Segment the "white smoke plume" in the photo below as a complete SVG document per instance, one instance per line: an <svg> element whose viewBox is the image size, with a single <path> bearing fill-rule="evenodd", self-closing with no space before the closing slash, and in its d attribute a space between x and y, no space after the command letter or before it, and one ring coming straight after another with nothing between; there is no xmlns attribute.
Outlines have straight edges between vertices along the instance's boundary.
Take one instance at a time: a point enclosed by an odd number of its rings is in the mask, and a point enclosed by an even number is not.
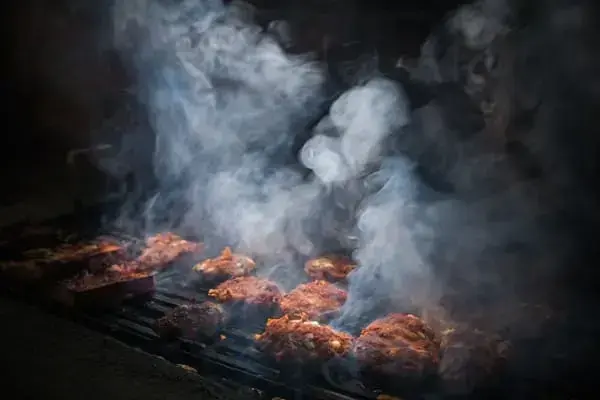
<svg viewBox="0 0 600 400"><path fill-rule="evenodd" d="M304 57L286 55L273 38L264 34L251 21L252 8L241 3L226 7L219 1L189 1L177 2L140 1L118 3L115 9L116 42L126 48L137 35L133 50L145 93L141 93L150 108L157 136L156 169L163 184L180 181L179 194L188 200L189 211L183 221L196 233L206 233L211 229L239 248L259 254L283 252L288 245L304 253L311 253L311 243L299 232L295 235L282 235L288 224L311 213L311 203L319 191L301 183L299 174L284 166L296 130L301 129L312 108L320 102L323 75L319 66Z"/></svg>
<svg viewBox="0 0 600 400"><path fill-rule="evenodd" d="M468 101L471 59L483 60L485 67L493 68L488 49L507 31L508 12L504 2L484 1L460 10L444 27L452 45L458 47L462 58L454 59L435 35L425 46L413 78L434 86L434 99L420 110L412 110L401 85L375 75L339 96L300 151L300 160L312 175L298 168L293 150L294 138L303 134L327 97L325 68L307 57L287 54L275 38L253 23L251 6L238 2L226 6L219 1L174 1L140 0L117 3L114 10L115 42L136 68L139 80L138 95L148 108L157 137L155 166L160 188L150 211L156 215L181 214L182 219L168 221L209 240L233 246L265 262L263 274L278 278L283 287L292 287L303 274L298 258L314 256L329 249L331 241L351 250L360 267L349 279L349 300L335 326L350 330L382 312L415 310L422 312L452 297L454 306L445 311L454 318L496 331L514 325L514 319L492 317L497 310L517 310L522 299L519 294L540 270L543 249L552 243L539 225L545 208L538 204L533 186L521 183L511 164L499 148L497 137L482 134L466 112L452 115L457 103ZM450 190L437 192L422 181L442 179ZM556 264L563 255L560 248L555 251ZM457 303L463 313L454 314Z"/></svg>

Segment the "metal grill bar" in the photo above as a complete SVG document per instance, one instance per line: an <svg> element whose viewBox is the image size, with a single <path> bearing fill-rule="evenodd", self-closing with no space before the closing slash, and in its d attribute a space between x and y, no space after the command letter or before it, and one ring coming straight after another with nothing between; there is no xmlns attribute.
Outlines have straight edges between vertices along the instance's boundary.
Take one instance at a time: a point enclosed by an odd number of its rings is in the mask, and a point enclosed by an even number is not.
<svg viewBox="0 0 600 400"><path fill-rule="evenodd" d="M249 385L258 389L262 392L273 392L275 396L298 399L335 399L339 400L362 399L375 399L378 393L365 389L359 382L330 366L325 365L322 371L310 371L309 375L298 369L287 369L274 366L272 362L253 346L252 334L261 330L261 325L238 327L234 325L223 330L224 340L207 343L181 339L168 343L161 340L153 330L152 325L156 319L172 308L194 299L198 301L207 300L206 291L196 291L188 290L181 293L162 289L157 291L152 300L141 304L132 302L111 313L102 315L82 314L76 318L93 329L98 330L142 350L155 354L175 363L188 365L201 372L234 379L236 383ZM169 279L173 271L165 271L162 279Z"/></svg>

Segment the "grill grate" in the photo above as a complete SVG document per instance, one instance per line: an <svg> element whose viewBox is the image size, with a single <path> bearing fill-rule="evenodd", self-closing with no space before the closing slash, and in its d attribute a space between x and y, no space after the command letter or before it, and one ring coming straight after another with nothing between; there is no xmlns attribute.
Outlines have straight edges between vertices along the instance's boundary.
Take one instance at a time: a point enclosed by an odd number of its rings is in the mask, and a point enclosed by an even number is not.
<svg viewBox="0 0 600 400"><path fill-rule="evenodd" d="M194 300L200 302L208 299L208 287L189 287L181 280L185 275L177 264L157 274L157 291L151 299L143 302L136 300L129 301L117 310L103 313L68 310L63 307L40 300L38 291L0 279L0 284L6 292L25 301L36 304L51 312L73 320L87 327L112 337L130 346L166 359L171 362L190 366L206 377L210 377L221 384L233 387L247 399L272 399L276 397L287 399L357 400L376 399L381 392L367 388L352 376L350 365L340 369L340 365L326 364L319 369L301 370L297 367L276 365L253 346L253 334L260 332L264 326L232 323L222 332L226 339L205 343L181 339L168 342L159 338L152 328L154 321L175 306ZM88 213L61 217L43 224L54 234L14 241L28 224L24 224L0 231L0 238L7 238L0 246L0 259L8 259L28 248L47 247L66 239L60 235L56 237L56 232L78 232L77 238L97 236L99 224L94 216L99 214L97 210L90 208ZM415 399L430 398L428 394L418 394Z"/></svg>
<svg viewBox="0 0 600 400"><path fill-rule="evenodd" d="M152 328L154 321L168 310L194 299L199 302L209 299L207 295L208 288L201 289L179 288L169 290L160 287L161 277L172 282L175 269L160 272L158 276L159 287L151 299L144 301L132 299L118 309L104 312L67 309L58 304L41 302L37 292L14 284L2 285L6 292L20 299L40 306L46 310L75 321L91 329L112 337L134 348L163 358L173 363L190 366L206 377L242 391L245 399L272 399L277 397L286 399L357 400L376 399L382 391L369 389L353 376L351 366L324 363L321 368L300 369L299 367L275 365L270 359L253 346L253 334L261 331L263 326L256 324L252 326L232 321L222 332L224 339L207 343L183 339L168 341L161 339ZM428 399L437 393L420 393L410 397L403 395L401 399ZM253 393L244 393L249 390Z"/></svg>
<svg viewBox="0 0 600 400"><path fill-rule="evenodd" d="M158 355L174 363L189 365L203 374L215 375L233 380L238 384L245 385L258 389L262 398L282 397L288 399L375 399L379 393L367 389L358 381L352 378L349 372L325 364L321 371L314 371L307 376L306 371L278 367L253 346L252 334L260 332L262 326L244 327L236 327L234 323L222 332L224 339L210 343L204 343L184 339L168 342L162 341L153 330L152 325L156 319L175 306L186 303L193 299L197 301L209 300L205 291L187 289L175 292L159 288L151 300L143 303L132 302L111 313L78 315L77 319L93 329L98 330L141 350ZM162 275L168 276L173 271L165 271Z"/></svg>

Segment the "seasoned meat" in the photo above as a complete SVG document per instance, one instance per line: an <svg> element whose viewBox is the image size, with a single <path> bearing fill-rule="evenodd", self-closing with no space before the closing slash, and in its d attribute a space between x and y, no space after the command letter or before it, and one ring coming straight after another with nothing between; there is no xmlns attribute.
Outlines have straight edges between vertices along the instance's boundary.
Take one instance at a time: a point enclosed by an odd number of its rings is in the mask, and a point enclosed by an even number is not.
<svg viewBox="0 0 600 400"><path fill-rule="evenodd" d="M343 281L356 267L353 262L347 257L335 255L328 256L325 256L309 260L305 265L305 271L313 280Z"/></svg>
<svg viewBox="0 0 600 400"><path fill-rule="evenodd" d="M102 238L94 241L60 245L56 248L41 248L29 250L23 253L24 259L3 262L0 266L1 270L17 277L31 279L37 279L51 275L69 275L77 271L82 265L75 269L71 267L86 263L85 267L91 269L101 269L124 260L125 256L125 249L114 240Z"/></svg>
<svg viewBox="0 0 600 400"><path fill-rule="evenodd" d="M247 276L255 269L255 263L251 258L241 255L233 254L230 248L226 247L221 254L221 255L215 258L205 260L193 267L194 271L210 279L227 279L236 277Z"/></svg>
<svg viewBox="0 0 600 400"><path fill-rule="evenodd" d="M79 292L87 291L114 284L149 277L153 272L145 271L140 271L126 264L124 265L114 265L103 270L93 273L86 271L74 277L64 281L63 284L66 288L72 291Z"/></svg>
<svg viewBox="0 0 600 400"><path fill-rule="evenodd" d="M33 249L24 253L25 256L31 259L42 261L47 263L58 262L64 263L82 261L88 258L100 255L106 255L118 253L124 249L114 240L104 239L99 241L70 244L64 244L54 249Z"/></svg>
<svg viewBox="0 0 600 400"><path fill-rule="evenodd" d="M312 320L322 320L335 315L345 302L347 298L347 293L343 290L338 288L334 285L325 281L314 281L309 283L300 285L283 297L280 303L281 312L294 316L303 315Z"/></svg>
<svg viewBox="0 0 600 400"><path fill-rule="evenodd" d="M409 314L391 314L375 321L362 330L361 335L356 339L353 351L356 358L364 368L380 373L409 378L419 378L427 376L434 372L438 365L440 354L440 344L433 331L419 317Z"/></svg>
<svg viewBox="0 0 600 400"><path fill-rule="evenodd" d="M225 321L225 314L223 309L220 305L207 301L197 304L187 304L178 306L169 311L162 317L157 320L154 329L161 337L183 337L188 339L207 338L213 337L217 335L221 329Z"/></svg>
<svg viewBox="0 0 600 400"><path fill-rule="evenodd" d="M165 267L180 256L187 253L195 253L201 251L202 245L198 243L188 241L171 232L160 233L150 237L146 241L147 246L137 260L139 264L138 269L143 270L150 270Z"/></svg>
<svg viewBox="0 0 600 400"><path fill-rule="evenodd" d="M264 332L255 336L257 347L273 356L278 360L298 361L326 361L333 358L346 356L352 348L353 338L348 334L337 331L327 325L320 324L315 321L311 321L305 317L293 317L286 315L276 319L269 319Z"/></svg>
<svg viewBox="0 0 600 400"><path fill-rule="evenodd" d="M223 303L241 303L271 307L278 304L281 299L281 292L278 286L274 283L268 280L251 276L239 277L228 280L218 285L216 288L209 290L208 295Z"/></svg>

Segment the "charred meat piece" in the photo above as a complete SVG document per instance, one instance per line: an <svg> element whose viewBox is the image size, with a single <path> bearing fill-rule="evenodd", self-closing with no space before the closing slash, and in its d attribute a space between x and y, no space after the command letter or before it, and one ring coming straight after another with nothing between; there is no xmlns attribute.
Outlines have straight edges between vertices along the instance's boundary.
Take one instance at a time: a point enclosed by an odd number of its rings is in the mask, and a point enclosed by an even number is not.
<svg viewBox="0 0 600 400"><path fill-rule="evenodd" d="M188 241L175 234L170 232L155 234L146 240L146 247L136 261L139 263L137 269L142 270L153 270L165 267L174 261L179 257L185 254L196 253L202 250L202 245L198 243Z"/></svg>
<svg viewBox="0 0 600 400"><path fill-rule="evenodd" d="M347 257L336 255L330 255L308 260L305 265L305 271L311 279L318 280L341 281L346 279L346 278L356 267L352 261Z"/></svg>
<svg viewBox="0 0 600 400"><path fill-rule="evenodd" d="M182 337L188 339L192 339L213 338L219 333L225 321L225 312L221 306L212 302L208 301L196 304L187 304L178 306L169 311L162 317L157 320L154 329L161 337L168 338Z"/></svg>
<svg viewBox="0 0 600 400"><path fill-rule="evenodd" d="M24 252L24 259L5 262L0 265L2 271L19 278L30 279L38 279L50 276L64 276L69 275L84 267L91 270L105 268L115 263L124 261L126 250L113 239L99 239L95 241L71 244L63 244L54 249L42 248L34 249Z"/></svg>
<svg viewBox="0 0 600 400"><path fill-rule="evenodd" d="M274 283L268 280L252 276L239 277L228 280L220 284L213 289L209 290L208 295L223 303L241 303L251 305L270 307L276 306L280 302L282 295L278 286Z"/></svg>
<svg viewBox="0 0 600 400"><path fill-rule="evenodd" d="M86 291L96 289L100 287L149 276L153 273L145 271L140 271L126 264L124 265L114 265L95 273L91 273L87 271L65 281L63 283L65 287L72 291Z"/></svg>
<svg viewBox="0 0 600 400"><path fill-rule="evenodd" d="M315 321L311 321L305 317L297 318L286 315L276 319L269 319L264 332L255 336L257 347L271 355L278 361L298 361L302 362L313 361L326 361L336 357L344 357L349 353L352 347L353 339L349 334L339 332L327 325L320 324Z"/></svg>
<svg viewBox="0 0 600 400"><path fill-rule="evenodd" d="M71 307L101 308L118 306L125 299L149 294L154 292L156 283L152 272L136 270L127 265L121 266L115 265L100 271L92 273L87 271L60 283L53 292L53 297L60 302Z"/></svg>
<svg viewBox="0 0 600 400"><path fill-rule="evenodd" d="M249 275L254 270L256 266L255 262L250 258L242 255L234 254L229 247L226 247L220 255L220 256L210 259L205 260L193 267L194 271L211 280L227 279Z"/></svg>
<svg viewBox="0 0 600 400"><path fill-rule="evenodd" d="M287 314L293 316L305 315L308 319L321 321L335 316L347 299L347 293L343 290L338 288L334 285L325 281L314 281L309 283L300 285L284 296L280 302L280 307L283 314Z"/></svg>
<svg viewBox="0 0 600 400"><path fill-rule="evenodd" d="M62 245L55 249L40 249L32 250L27 254L40 257L46 261L51 262L68 262L81 261L97 255L105 255L117 253L124 249L115 241L108 239L100 239L102 240L86 243L66 244Z"/></svg>
<svg viewBox="0 0 600 400"><path fill-rule="evenodd" d="M353 351L354 355L364 369L387 375L411 379L417 379L429 376L436 371L439 363L440 353L440 342L436 338L434 332L425 323L422 319L410 314L391 314L373 322L365 328L355 342Z"/></svg>

